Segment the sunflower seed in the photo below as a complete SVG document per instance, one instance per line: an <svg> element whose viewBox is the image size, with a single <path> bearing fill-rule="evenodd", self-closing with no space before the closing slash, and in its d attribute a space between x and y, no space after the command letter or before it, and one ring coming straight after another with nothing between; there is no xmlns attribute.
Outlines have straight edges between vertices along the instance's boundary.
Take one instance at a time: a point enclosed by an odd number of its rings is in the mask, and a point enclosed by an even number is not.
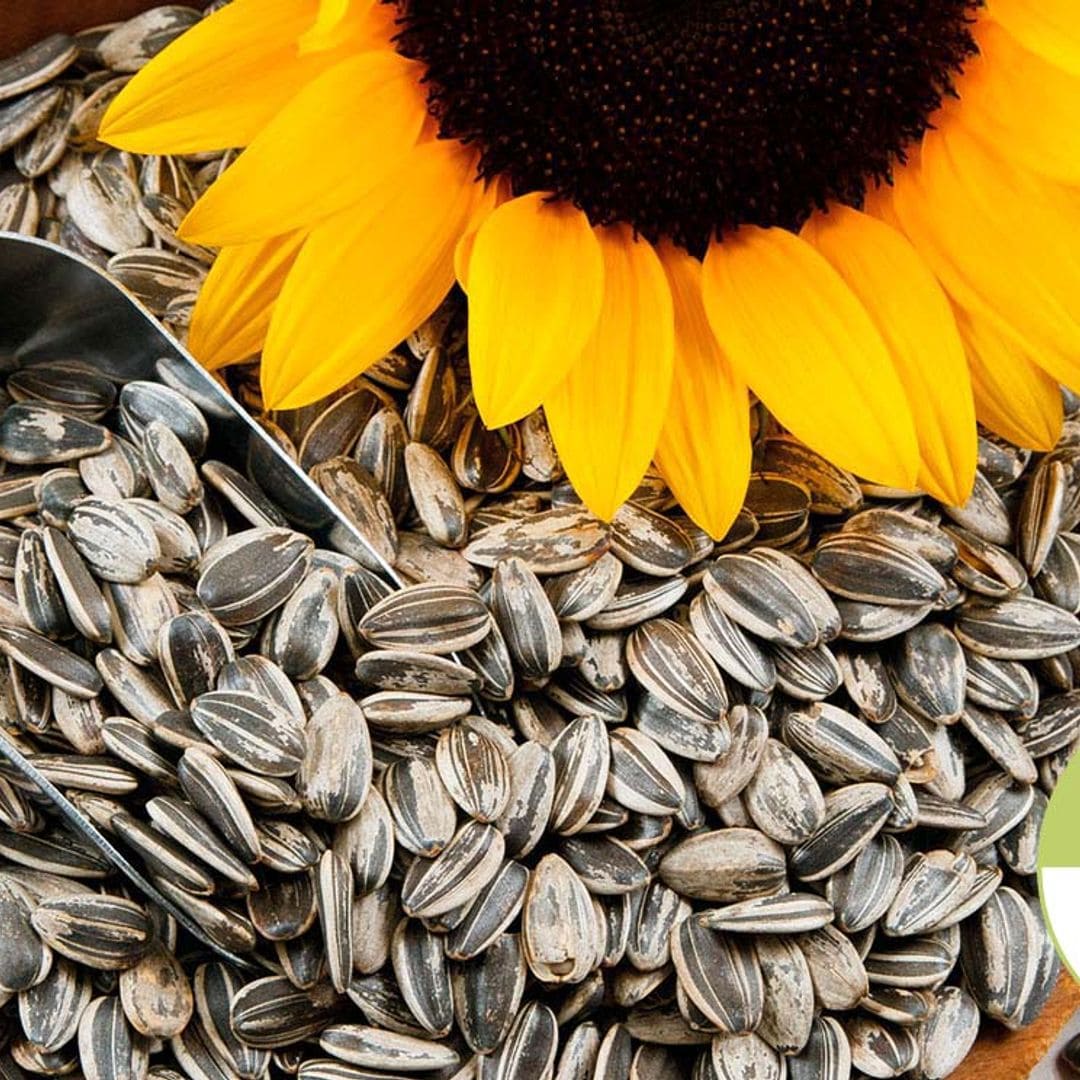
<svg viewBox="0 0 1080 1080"><path fill-rule="evenodd" d="M968 992L958 987L946 987L936 992L929 1016L917 1029L919 1052L919 1074L926 1080L943 1080L953 1072L968 1054L978 1035L980 1018L977 1004Z"/></svg>
<svg viewBox="0 0 1080 1080"><path fill-rule="evenodd" d="M825 799L825 816L820 827L792 851L790 859L792 869L802 881L818 881L843 868L872 840L893 809L889 789L877 783L858 783L835 789Z"/></svg>
<svg viewBox="0 0 1080 1080"><path fill-rule="evenodd" d="M776 892L784 882L786 867L783 848L757 830L745 828L729 828L699 834L685 839L667 852L661 860L658 871L663 882L683 895L697 899L724 902L734 902Z"/></svg>
<svg viewBox="0 0 1080 1080"><path fill-rule="evenodd" d="M470 541L463 553L469 561L481 566L492 567L501 559L512 556L520 557L532 571L539 574L559 574L579 570L603 555L609 544L608 529L581 507L567 506L540 513L520 521L511 521L491 526Z"/></svg>
<svg viewBox="0 0 1080 1080"><path fill-rule="evenodd" d="M19 1023L28 1040L47 1052L57 1052L75 1036L82 1013L90 1002L93 992L90 974L64 958L55 958L48 973L43 980L19 993L18 1004Z"/></svg>
<svg viewBox="0 0 1080 1080"><path fill-rule="evenodd" d="M545 983L579 982L599 961L601 947L593 907L584 885L568 864L556 854L543 856L530 876L522 914L523 945L529 967L535 977Z"/></svg>
<svg viewBox="0 0 1080 1080"><path fill-rule="evenodd" d="M479 596L474 591L455 586L423 584L405 588L380 600L370 607L359 621L360 632L374 647L389 649L399 648L444 655L476 645L488 632L491 624L491 617Z"/></svg>
<svg viewBox="0 0 1080 1080"><path fill-rule="evenodd" d="M52 34L18 54L0 63L0 98L11 98L48 82L72 64L78 56L78 48L73 38L63 34Z"/></svg>
<svg viewBox="0 0 1080 1080"><path fill-rule="evenodd" d="M288 529L256 528L237 533L214 545L202 558L197 589L199 597L214 616L225 626L235 626L257 621L284 603L307 574L314 546L310 539Z"/></svg>
<svg viewBox="0 0 1080 1080"><path fill-rule="evenodd" d="M203 814L216 826L231 849L246 863L254 863L259 858L260 846L255 824L234 782L219 762L199 748L189 748L182 755L177 770L179 780L185 794L197 810Z"/></svg>
<svg viewBox="0 0 1080 1080"><path fill-rule="evenodd" d="M519 936L504 933L478 958L456 965L451 974L456 1020L469 1047L476 1053L489 1053L497 1049L508 1034L520 1006L526 984L527 968Z"/></svg>
<svg viewBox="0 0 1080 1080"><path fill-rule="evenodd" d="M826 811L825 799L811 771L801 758L781 742L769 738L766 743L757 771L743 791L743 803L750 818L760 831L777 842L791 846L800 844L811 836L823 823Z"/></svg>
<svg viewBox="0 0 1080 1080"><path fill-rule="evenodd" d="M594 717L580 717L568 725L552 743L551 750L555 771L555 781L550 818L551 828L563 835L573 835L585 827L601 802L605 790L611 755L608 733L602 721Z"/></svg>
<svg viewBox="0 0 1080 1080"><path fill-rule="evenodd" d="M57 952L83 965L100 970L117 970L131 966L143 956L151 942L152 926L146 911L135 903L122 897L106 895L78 895L63 899L44 900L31 914L31 923L43 940Z"/></svg>
<svg viewBox="0 0 1080 1080"><path fill-rule="evenodd" d="M11 463L24 465L51 464L74 460L104 451L110 444L113 437L107 429L97 424L41 405L29 403L17 403L6 408L0 420L0 459Z"/></svg>
<svg viewBox="0 0 1080 1080"><path fill-rule="evenodd" d="M998 602L968 601L956 612L955 635L966 648L992 658L1006 660L1027 660L1048 658L1068 651L1080 645L1080 621L1073 615L1045 602L1031 597L1019 596Z"/></svg>
<svg viewBox="0 0 1080 1080"><path fill-rule="evenodd" d="M453 1025L453 1005L449 970L444 956L441 938L429 931L419 921L403 919L398 925L394 933L391 946L391 959L394 975L409 1011L424 1031L437 1037L445 1035Z"/></svg>
<svg viewBox="0 0 1080 1080"><path fill-rule="evenodd" d="M978 914L964 925L961 959L969 990L985 1013L1012 1029L1020 1025L1028 998L1035 988L1037 969L1046 932L1041 919L1021 895L1011 888L1001 887L987 901Z"/></svg>
<svg viewBox="0 0 1080 1080"><path fill-rule="evenodd" d="M132 967L120 973L118 984L119 995L125 1016L132 1027L141 1035L151 1038L170 1038L183 1030L192 1015L194 1004L194 997L187 976L178 960L160 944L156 944Z"/></svg>
<svg viewBox="0 0 1080 1080"><path fill-rule="evenodd" d="M720 556L708 570L703 580L707 592L729 618L749 632L767 641L781 642L796 647L809 647L817 644L820 638L820 630L798 587L793 584L787 567L772 563L757 550L746 554L729 554Z"/></svg>
<svg viewBox="0 0 1080 1080"><path fill-rule="evenodd" d="M470 821L464 825L433 860L415 862L406 875L401 894L402 907L410 916L431 917L447 913L472 900L493 879L502 862L505 847L501 834L489 826Z"/></svg>
<svg viewBox="0 0 1080 1080"><path fill-rule="evenodd" d="M778 1052L785 1055L799 1054L810 1039L814 1017L814 995L809 968L805 956L793 938L782 936L764 936L756 939L755 947L763 984L763 1007L757 1033Z"/></svg>
<svg viewBox="0 0 1080 1080"><path fill-rule="evenodd" d="M37 929L31 922L32 908L8 883L0 882L0 926L6 945L0 960L0 987L8 994L28 991L47 979L54 962L51 949L38 935Z"/></svg>
<svg viewBox="0 0 1080 1080"><path fill-rule="evenodd" d="M495 1080L527 1080L531 1077L549 1075L553 1069L558 1043L558 1030L554 1015L547 1006L537 1002L530 1002L524 1006L517 1016L499 1053L494 1073Z"/></svg>
<svg viewBox="0 0 1080 1080"><path fill-rule="evenodd" d="M730 937L701 926L695 919L685 919L672 934L671 950L679 985L706 1017L722 1031L736 1033L752 1031L760 1021L763 1007L764 989L760 968L753 947L738 937Z"/></svg>
<svg viewBox="0 0 1080 1080"><path fill-rule="evenodd" d="M792 893L783 895L754 898L718 908L700 912L698 918L702 925L717 931L759 934L786 933L798 933L817 929L830 923L834 914L832 904L827 900L808 893Z"/></svg>
<svg viewBox="0 0 1080 1080"><path fill-rule="evenodd" d="M116 996L110 995L92 1000L81 1015L78 1028L78 1047L80 1063L87 1080L133 1080L146 1074L149 1054L149 1041L133 1029L124 1015L120 1001Z"/></svg>
<svg viewBox="0 0 1080 1080"><path fill-rule="evenodd" d="M728 702L722 679L713 661L699 642L679 624L667 619L654 619L634 630L627 640L627 664L641 684L666 705L682 715L705 722L714 722L725 713Z"/></svg>
<svg viewBox="0 0 1080 1080"><path fill-rule="evenodd" d="M449 844L455 832L456 822L456 809L440 778L435 763L430 760L413 758L394 762L384 773L382 779L382 791L394 823L396 841L409 851L432 859Z"/></svg>

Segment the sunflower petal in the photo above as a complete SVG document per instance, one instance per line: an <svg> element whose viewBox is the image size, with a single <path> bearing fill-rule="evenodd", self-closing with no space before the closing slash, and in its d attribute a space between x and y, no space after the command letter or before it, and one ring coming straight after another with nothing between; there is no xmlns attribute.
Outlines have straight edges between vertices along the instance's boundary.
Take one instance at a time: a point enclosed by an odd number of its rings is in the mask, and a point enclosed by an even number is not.
<svg viewBox="0 0 1080 1080"><path fill-rule="evenodd" d="M401 170L381 185L365 202L328 219L309 234L274 308L261 366L264 402L271 408L293 408L317 400L357 375L392 349L435 310L453 284L453 251L484 190L475 181L476 155L456 142L439 140L417 147Z"/></svg>
<svg viewBox="0 0 1080 1080"><path fill-rule="evenodd" d="M670 400L655 455L656 463L669 487L691 519L717 539L725 534L737 515L745 496L751 465L748 392L745 382L737 375L721 351L706 318L701 296L701 263L669 243L658 249L673 298L675 329L674 367Z"/></svg>
<svg viewBox="0 0 1080 1080"><path fill-rule="evenodd" d="M343 32L349 29L350 15L363 17L371 7L375 0L319 0L317 16L314 23L299 39L299 48L301 53L323 50L341 45Z"/></svg>
<svg viewBox="0 0 1080 1080"><path fill-rule="evenodd" d="M310 225L355 202L400 165L415 144L427 116L418 65L388 50L366 52L339 64L310 82L261 130L251 144L198 201L182 224L181 235L192 242L220 246L265 238Z"/></svg>
<svg viewBox="0 0 1080 1080"><path fill-rule="evenodd" d="M908 236L954 300L968 310L1009 327L1014 340L1033 361L1065 385L1080 386L1080 324L1075 303L1080 290L1080 205L1073 193L1009 165L954 123L925 135L919 161L897 172L892 205Z"/></svg>
<svg viewBox="0 0 1080 1080"><path fill-rule="evenodd" d="M900 377L915 423L922 463L918 486L948 505L962 505L969 496L978 458L973 398L963 345L946 295L909 242L900 233L883 222L852 209L836 205L828 214L817 214L808 221L801 234L830 262L869 314L889 350Z"/></svg>
<svg viewBox="0 0 1080 1080"><path fill-rule="evenodd" d="M975 29L980 53L966 64L959 88L962 102L954 108L956 121L983 140L989 148L1004 147L1009 160L1067 184L1080 183L1080 79L1023 47L998 23L984 18Z"/></svg>
<svg viewBox="0 0 1080 1080"><path fill-rule="evenodd" d="M137 153L188 153L247 145L256 133L308 80L342 57L340 53L315 53L303 58L297 55L296 40L310 25L316 13L315 0L234 0L181 35L137 73L109 107L100 127L101 140Z"/></svg>
<svg viewBox="0 0 1080 1080"><path fill-rule="evenodd" d="M671 292L658 256L647 241L635 238L629 226L616 226L595 230L603 262L604 288L602 307L591 336L565 379L544 398L545 413L560 459L574 488L592 512L607 521L639 484L651 461L664 420L671 385L674 348L674 318Z"/></svg>
<svg viewBox="0 0 1080 1080"><path fill-rule="evenodd" d="M783 426L832 461L866 478L901 488L914 488L919 466L919 448L904 391L884 344L868 314L838 274L810 244L784 229L748 226L711 245L704 262L702 281L704 306L722 351Z"/></svg>
<svg viewBox="0 0 1080 1080"><path fill-rule="evenodd" d="M188 340L189 349L206 368L214 369L250 358L262 348L270 321L272 309L303 242L303 233L294 233L244 245L226 247L219 253L204 282L193 311Z"/></svg>
<svg viewBox="0 0 1080 1080"><path fill-rule="evenodd" d="M509 182L502 176L498 176L487 183L485 195L473 216L471 224L456 245L454 257L455 276L463 291L468 292L468 272L477 233L492 212L511 198Z"/></svg>
<svg viewBox="0 0 1080 1080"><path fill-rule="evenodd" d="M983 319L956 309L956 320L967 351L978 419L986 427L1017 445L1040 451L1049 451L1056 445L1063 425L1063 404L1059 385Z"/></svg>
<svg viewBox="0 0 1080 1080"><path fill-rule="evenodd" d="M991 17L1002 25L1026 48L1074 75L1080 75L1080 23L1076 16L1077 12L1075 0L988 0L988 9Z"/></svg>
<svg viewBox="0 0 1080 1080"><path fill-rule="evenodd" d="M582 212L567 204L550 202L546 193L537 192L507 201L488 217L478 231L468 263L470 366L476 403L487 427L496 428L515 421L535 409L549 391L562 381L590 337L600 312L603 292L603 261L598 241Z"/></svg>

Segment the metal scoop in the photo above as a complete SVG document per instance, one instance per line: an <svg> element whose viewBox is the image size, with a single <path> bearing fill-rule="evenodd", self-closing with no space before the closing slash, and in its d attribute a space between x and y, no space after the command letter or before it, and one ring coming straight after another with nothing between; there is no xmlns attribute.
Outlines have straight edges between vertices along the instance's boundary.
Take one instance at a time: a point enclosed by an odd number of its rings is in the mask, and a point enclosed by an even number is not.
<svg viewBox="0 0 1080 1080"><path fill-rule="evenodd" d="M164 372L176 388L184 390L208 417L215 456L244 472L251 461L258 462L258 483L295 524L346 554L363 551L365 563L380 565L388 581L400 588L402 581L355 528L265 432L161 326L140 302L93 264L50 243L16 234L0 232L0 353L23 364L38 359L77 359L87 361L119 380L143 379L161 381ZM197 924L158 890L0 731L0 755L49 799L73 831L104 855L141 893L168 912L197 939L233 963L248 969L258 967L249 959L235 955L215 944Z"/></svg>

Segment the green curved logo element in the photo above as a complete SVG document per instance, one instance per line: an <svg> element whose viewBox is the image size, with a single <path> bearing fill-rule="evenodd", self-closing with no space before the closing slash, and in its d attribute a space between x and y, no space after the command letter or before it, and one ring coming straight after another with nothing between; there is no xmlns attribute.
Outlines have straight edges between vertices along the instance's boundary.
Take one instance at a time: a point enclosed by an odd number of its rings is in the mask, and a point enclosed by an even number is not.
<svg viewBox="0 0 1080 1080"><path fill-rule="evenodd" d="M1060 777L1048 804L1041 832L1038 855L1038 871L1039 893L1045 922L1058 953L1073 978L1080 982L1080 755L1076 755L1069 763Z"/></svg>

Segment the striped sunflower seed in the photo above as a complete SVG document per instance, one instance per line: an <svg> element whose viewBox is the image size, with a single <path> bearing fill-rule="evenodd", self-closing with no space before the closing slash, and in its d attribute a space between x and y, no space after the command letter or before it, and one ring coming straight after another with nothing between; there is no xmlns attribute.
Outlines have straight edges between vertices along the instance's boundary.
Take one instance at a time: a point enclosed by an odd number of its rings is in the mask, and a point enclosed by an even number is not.
<svg viewBox="0 0 1080 1080"><path fill-rule="evenodd" d="M242 691L210 691L193 698L190 707L191 720L212 745L241 767L260 774L288 777L297 773L305 756L305 741L303 727L292 714L270 701Z"/></svg>
<svg viewBox="0 0 1080 1080"><path fill-rule="evenodd" d="M450 585L421 584L404 588L373 604L359 620L359 629L364 638L377 648L390 649L396 648L445 655L474 646L490 631L491 617L481 598L472 590Z"/></svg>
<svg viewBox="0 0 1080 1080"><path fill-rule="evenodd" d="M99 970L120 970L138 962L150 945L153 929L145 908L120 896L90 894L46 900L37 906L31 916L31 923L43 940L58 953L86 966Z"/></svg>

